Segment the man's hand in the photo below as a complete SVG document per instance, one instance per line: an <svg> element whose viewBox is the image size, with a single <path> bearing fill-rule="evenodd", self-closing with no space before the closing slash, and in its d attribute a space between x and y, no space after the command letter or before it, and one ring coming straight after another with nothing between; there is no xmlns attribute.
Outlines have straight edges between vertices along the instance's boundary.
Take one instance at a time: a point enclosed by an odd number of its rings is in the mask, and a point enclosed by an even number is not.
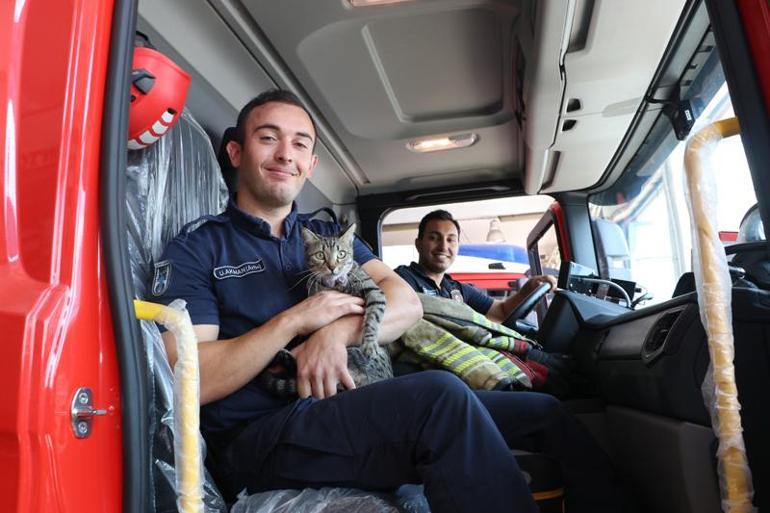
<svg viewBox="0 0 770 513"><path fill-rule="evenodd" d="M517 303L524 299L528 295L539 287L542 283L548 283L550 287L549 291L554 289L557 285L556 280L553 276L547 275L538 275L530 278L518 292L515 297L519 300Z"/></svg>
<svg viewBox="0 0 770 513"><path fill-rule="evenodd" d="M337 391L337 385L341 383L346 389L355 389L355 384L347 369L347 334L351 332L351 327L347 326L348 317L318 330L302 344L291 350L297 361L297 387L298 393L301 398L312 396L321 399L335 395ZM358 330L352 330L360 333L361 316L351 316L350 322L358 325Z"/></svg>
<svg viewBox="0 0 770 513"><path fill-rule="evenodd" d="M530 278L517 293L503 300L495 300L491 307L486 313L486 317L495 322L501 323L505 321L518 305L543 283L548 283L552 291L556 285L556 281L552 276L546 275L538 275Z"/></svg>
<svg viewBox="0 0 770 513"><path fill-rule="evenodd" d="M335 291L329 290L320 292L309 297L281 314L290 318L296 335L307 335L311 334L344 316L353 314L362 315L364 311L364 299Z"/></svg>

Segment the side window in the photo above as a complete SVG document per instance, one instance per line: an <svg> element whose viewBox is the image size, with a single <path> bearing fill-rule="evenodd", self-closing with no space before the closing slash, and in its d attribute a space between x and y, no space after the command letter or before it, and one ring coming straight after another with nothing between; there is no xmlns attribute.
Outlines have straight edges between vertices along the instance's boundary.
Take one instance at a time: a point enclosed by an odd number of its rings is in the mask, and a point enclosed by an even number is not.
<svg viewBox="0 0 770 513"><path fill-rule="evenodd" d="M558 277L563 256L562 247L558 235L557 220L554 211L558 209L558 204L553 204L543 215L530 232L527 241L527 249L531 270L530 275L546 274Z"/></svg>
<svg viewBox="0 0 770 513"><path fill-rule="evenodd" d="M592 219L598 259L604 275L612 278L632 281L648 296L644 304L650 305L671 298L677 283L682 275L692 270L692 242L684 179L684 154L685 142L676 141L672 134L661 144L659 160L653 159L628 179L618 181L612 188L589 197L589 209ZM723 140L711 155L715 184L714 196L716 200L713 206L722 240L726 243L738 239L743 219L747 219L757 201L740 136ZM708 123L734 116L727 87L721 84L710 98L703 98L706 105L690 135Z"/></svg>
<svg viewBox="0 0 770 513"><path fill-rule="evenodd" d="M554 210L559 205L553 204L543 215L529 234L527 241L527 248L530 265L530 275L546 274L558 278L559 272L563 258L562 247L560 243ZM545 300L540 302L534 311L536 318L532 316L526 320L538 326L542 321L553 296L551 293L546 295Z"/></svg>
<svg viewBox="0 0 770 513"><path fill-rule="evenodd" d="M539 274L549 274L554 276L558 276L559 271L562 260L556 232L556 226L552 223L539 240L537 240L537 255L540 266L540 270Z"/></svg>

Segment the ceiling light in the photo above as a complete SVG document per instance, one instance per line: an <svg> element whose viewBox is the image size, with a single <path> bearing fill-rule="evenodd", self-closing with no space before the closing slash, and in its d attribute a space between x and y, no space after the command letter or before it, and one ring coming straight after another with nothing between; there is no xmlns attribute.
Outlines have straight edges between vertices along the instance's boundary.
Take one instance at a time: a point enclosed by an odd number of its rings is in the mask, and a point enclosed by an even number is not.
<svg viewBox="0 0 770 513"><path fill-rule="evenodd" d="M429 152L447 150L468 147L474 144L478 141L478 135L473 133L454 135L412 140L407 143L407 148L416 152Z"/></svg>
<svg viewBox="0 0 770 513"><path fill-rule="evenodd" d="M411 0L348 0L348 1L352 7L363 7L375 5L381 5L397 3L405 2Z"/></svg>

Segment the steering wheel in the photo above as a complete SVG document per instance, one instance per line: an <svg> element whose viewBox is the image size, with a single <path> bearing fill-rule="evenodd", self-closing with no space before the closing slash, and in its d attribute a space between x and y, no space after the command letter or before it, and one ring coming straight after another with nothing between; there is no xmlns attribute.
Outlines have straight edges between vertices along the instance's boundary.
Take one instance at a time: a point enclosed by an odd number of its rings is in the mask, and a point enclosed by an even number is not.
<svg viewBox="0 0 770 513"><path fill-rule="evenodd" d="M542 283L531 292L511 311L502 324L505 326L510 326L514 324L516 320L524 318L533 310L536 305L550 289L551 285L548 283Z"/></svg>

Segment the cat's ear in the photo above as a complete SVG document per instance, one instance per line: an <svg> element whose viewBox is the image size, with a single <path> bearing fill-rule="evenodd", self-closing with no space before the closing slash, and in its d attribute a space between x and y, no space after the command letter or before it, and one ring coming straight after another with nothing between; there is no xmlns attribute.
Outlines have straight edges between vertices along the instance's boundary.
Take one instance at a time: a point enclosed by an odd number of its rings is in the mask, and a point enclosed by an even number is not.
<svg viewBox="0 0 770 513"><path fill-rule="evenodd" d="M309 244L314 242L320 240L319 236L309 229L303 226L301 229L302 236L305 244Z"/></svg>
<svg viewBox="0 0 770 513"><path fill-rule="evenodd" d="M356 223L352 223L340 236L340 240L345 242L348 244L352 244L356 229Z"/></svg>

